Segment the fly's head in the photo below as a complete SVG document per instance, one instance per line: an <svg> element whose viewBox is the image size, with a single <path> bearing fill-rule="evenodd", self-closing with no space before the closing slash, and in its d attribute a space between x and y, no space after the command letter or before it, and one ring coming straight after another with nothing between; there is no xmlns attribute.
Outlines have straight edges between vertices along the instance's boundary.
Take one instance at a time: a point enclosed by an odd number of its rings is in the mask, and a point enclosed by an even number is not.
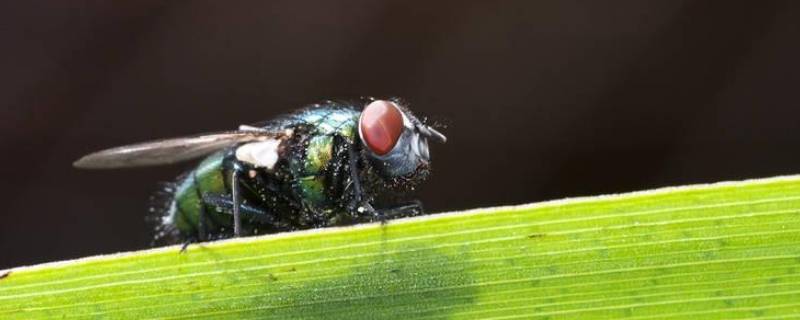
<svg viewBox="0 0 800 320"><path fill-rule="evenodd" d="M367 104L361 114L358 125L360 139L363 145L369 162L376 170L380 177L387 186L397 188L412 188L426 178L429 173L431 160L428 141L443 143L447 140L445 136L416 118L405 106L398 102L383 100L374 100Z"/></svg>

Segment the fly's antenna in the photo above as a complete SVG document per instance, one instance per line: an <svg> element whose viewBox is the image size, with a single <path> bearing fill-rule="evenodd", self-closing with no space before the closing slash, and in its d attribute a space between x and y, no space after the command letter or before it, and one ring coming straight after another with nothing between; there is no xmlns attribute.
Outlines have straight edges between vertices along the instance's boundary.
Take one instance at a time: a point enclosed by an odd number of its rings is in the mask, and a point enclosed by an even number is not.
<svg viewBox="0 0 800 320"><path fill-rule="evenodd" d="M417 128L420 133L427 138L428 138L440 143L446 143L447 139L445 135L435 129L431 128L430 126L424 125L418 125Z"/></svg>

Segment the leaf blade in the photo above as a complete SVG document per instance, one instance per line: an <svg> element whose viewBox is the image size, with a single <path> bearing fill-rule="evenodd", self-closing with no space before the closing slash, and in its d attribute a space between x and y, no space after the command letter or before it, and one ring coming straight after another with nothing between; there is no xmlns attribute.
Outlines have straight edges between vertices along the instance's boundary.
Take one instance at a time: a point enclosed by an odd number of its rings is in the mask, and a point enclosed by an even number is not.
<svg viewBox="0 0 800 320"><path fill-rule="evenodd" d="M800 176L665 189L615 196L604 196L440 215L392 222L385 226L370 225L243 239L192 247L183 255L174 247L14 270L0 282L0 317L33 319L59 316L129 318L395 318L399 315L418 318L488 318L507 319L555 316L561 318L652 317L679 318L684 317L739 318L791 316L800 313L800 245Z"/></svg>

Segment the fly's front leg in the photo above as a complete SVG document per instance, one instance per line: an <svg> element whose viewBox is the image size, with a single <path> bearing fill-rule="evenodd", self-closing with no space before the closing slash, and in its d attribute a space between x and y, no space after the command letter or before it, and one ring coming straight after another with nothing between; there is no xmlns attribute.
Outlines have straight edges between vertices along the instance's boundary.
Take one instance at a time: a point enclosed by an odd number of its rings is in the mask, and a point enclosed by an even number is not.
<svg viewBox="0 0 800 320"><path fill-rule="evenodd" d="M366 196L363 184L361 184L358 165L358 155L353 144L348 148L349 154L349 162L351 179L354 191L354 198L355 210L360 214L367 214L372 217L377 217L383 224L387 218L395 218L422 215L424 212L422 204L419 200L415 200L393 207L376 210L369 202L365 200Z"/></svg>
<svg viewBox="0 0 800 320"><path fill-rule="evenodd" d="M374 217L378 217L381 221L385 221L383 215L379 212L375 210L369 202L364 200L365 196L365 192L361 183L360 178L358 164L358 155L355 149L355 145L352 143L348 149L349 155L349 163L351 179L354 190L354 199L356 207L355 209L360 213L367 213Z"/></svg>

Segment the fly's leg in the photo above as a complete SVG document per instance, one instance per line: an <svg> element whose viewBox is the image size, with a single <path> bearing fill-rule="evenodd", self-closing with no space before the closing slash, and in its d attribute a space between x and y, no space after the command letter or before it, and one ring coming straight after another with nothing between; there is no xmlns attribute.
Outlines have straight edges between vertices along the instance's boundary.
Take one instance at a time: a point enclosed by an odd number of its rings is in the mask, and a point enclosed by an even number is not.
<svg viewBox="0 0 800 320"><path fill-rule="evenodd" d="M362 214L365 213L373 217L377 217L381 223L385 223L388 218L406 217L411 216L422 215L424 212L422 204L419 200L415 200L394 207L376 210L369 202L364 200L365 196L365 192L360 180L357 153L353 144L348 148L349 154L349 163L351 179L353 185L354 193L355 210Z"/></svg>
<svg viewBox="0 0 800 320"><path fill-rule="evenodd" d="M380 215L384 217L390 218L394 218L415 216L422 215L424 211L421 200L414 200L408 203L399 205L395 207L383 209L378 210Z"/></svg>
<svg viewBox="0 0 800 320"><path fill-rule="evenodd" d="M355 149L355 147L351 145L352 146L348 149L349 155L349 164L351 179L355 190L354 194L355 200L359 205L363 198L363 190L360 181L358 172L357 159L357 155Z"/></svg>
<svg viewBox="0 0 800 320"><path fill-rule="evenodd" d="M381 222L385 222L385 217L380 212L376 211L370 203L364 200L365 195L363 187L360 181L360 176L358 170L358 159L354 144L353 144L348 148L349 156L349 163L351 179L354 189L354 198L356 207L355 209L360 213L367 213L371 216L377 216Z"/></svg>
<svg viewBox="0 0 800 320"><path fill-rule="evenodd" d="M241 200L241 196L239 188L239 172L238 168L234 168L231 173L231 193L232 199L234 226L234 237L241 237L241 217L240 210Z"/></svg>
<svg viewBox="0 0 800 320"><path fill-rule="evenodd" d="M185 253L188 247L192 244L197 242L196 238L192 237L191 238L187 238L183 243L180 250L180 253Z"/></svg>
<svg viewBox="0 0 800 320"><path fill-rule="evenodd" d="M257 221L263 224L274 224L275 222L272 216L268 214L268 212L261 208L250 206L242 202L239 206L240 217L247 218ZM203 202L207 205L215 207L227 214L233 215L233 208L234 206L232 198L226 195L205 193L202 197Z"/></svg>

